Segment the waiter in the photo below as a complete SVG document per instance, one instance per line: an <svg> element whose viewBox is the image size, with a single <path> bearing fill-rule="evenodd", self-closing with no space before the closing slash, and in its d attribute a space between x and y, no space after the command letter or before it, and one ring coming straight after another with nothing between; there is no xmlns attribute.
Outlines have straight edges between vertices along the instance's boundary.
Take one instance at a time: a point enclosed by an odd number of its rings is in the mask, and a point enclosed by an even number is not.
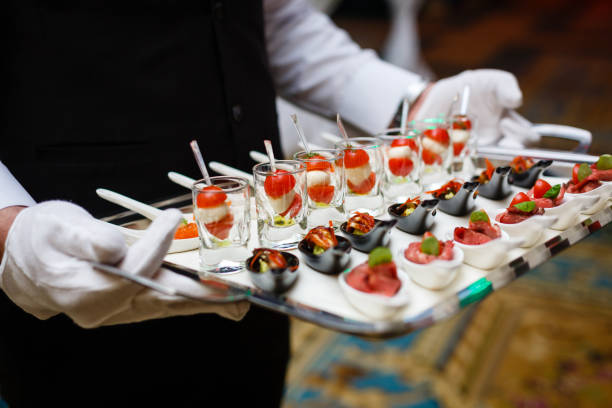
<svg viewBox="0 0 612 408"><path fill-rule="evenodd" d="M280 152L274 96L278 93L302 106L324 115L340 112L347 120L371 133L387 127L403 97L414 103L410 115L420 118L447 111L451 98L467 84L472 85L472 112L479 116L481 137L490 143L520 144L535 138L527 123L512 110L521 104L521 93L512 74L499 71L471 71L429 85L417 76L380 61L373 52L361 49L323 15L314 11L303 1L174 0L91 1L10 0L3 90L4 107L0 152L0 229L0 394L12 407L214 406L216 400L230 406L252 404L268 407L280 405L289 344L287 318L241 303L223 306L201 304L165 296L93 270L85 260L98 260L188 290L197 290L196 283L158 270L181 215L170 209L153 223L144 238L128 249L119 233L93 219L117 210L95 196L95 187L106 187L147 202L184 192L165 180L168 170L197 175L187 142L197 138L205 156L249 171L248 152L269 138Z"/></svg>

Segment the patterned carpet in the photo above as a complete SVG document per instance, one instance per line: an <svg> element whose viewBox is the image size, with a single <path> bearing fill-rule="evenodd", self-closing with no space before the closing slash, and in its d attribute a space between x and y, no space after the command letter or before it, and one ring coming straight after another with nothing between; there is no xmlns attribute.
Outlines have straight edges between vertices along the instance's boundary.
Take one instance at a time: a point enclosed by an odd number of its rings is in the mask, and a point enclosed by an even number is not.
<svg viewBox="0 0 612 408"><path fill-rule="evenodd" d="M331 332L297 321L293 325L293 358L288 378L285 408L300 407L502 407L531 408L560 407L609 407L612 403L612 255L609 250L612 239L612 228L607 227L478 304L450 320L411 335L387 341L371 341Z"/></svg>

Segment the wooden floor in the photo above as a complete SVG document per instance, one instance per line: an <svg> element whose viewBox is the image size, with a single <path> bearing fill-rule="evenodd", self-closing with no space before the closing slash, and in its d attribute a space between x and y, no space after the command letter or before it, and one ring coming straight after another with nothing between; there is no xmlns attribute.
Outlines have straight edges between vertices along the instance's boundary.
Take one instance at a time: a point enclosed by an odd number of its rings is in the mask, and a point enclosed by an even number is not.
<svg viewBox="0 0 612 408"><path fill-rule="evenodd" d="M507 70L516 74L524 94L524 105L519 111L533 122L555 123L571 125L587 129L593 133L592 154L612 153L612 1L606 0L523 0L503 1L469 0L461 1L427 0L419 18L422 51L426 61L439 78L456 74L466 69L494 68ZM333 16L337 24L348 31L359 44L379 51L386 37L389 25L384 10L364 1L345 2ZM567 149L573 146L545 138L541 146Z"/></svg>

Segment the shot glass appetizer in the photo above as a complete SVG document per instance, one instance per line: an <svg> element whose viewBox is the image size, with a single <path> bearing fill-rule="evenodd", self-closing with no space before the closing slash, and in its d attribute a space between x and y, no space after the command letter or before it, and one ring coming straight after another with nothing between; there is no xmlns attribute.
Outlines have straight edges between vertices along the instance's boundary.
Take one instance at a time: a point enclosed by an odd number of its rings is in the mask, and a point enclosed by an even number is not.
<svg viewBox="0 0 612 408"><path fill-rule="evenodd" d="M274 168L270 163L262 163L255 165L253 169L256 201L258 238L261 246L279 249L295 249L302 237L307 225L307 212L305 205L307 199L306 186L306 167L302 162L294 160L275 160Z"/></svg>
<svg viewBox="0 0 612 408"><path fill-rule="evenodd" d="M248 181L240 177L218 176L210 178L211 185L206 184L205 180L196 181L192 188L192 194L194 210L193 212L200 239L200 264L207 270L212 270L221 266L231 265L242 262L248 257L249 253L246 247L250 234L250 193Z"/></svg>
<svg viewBox="0 0 612 408"><path fill-rule="evenodd" d="M450 173L450 168L453 150L449 133L449 123L445 119L439 118L432 118L410 122L411 127L422 134L421 138L422 150L422 160L423 166L421 176L423 185L426 185L438 182L446 178Z"/></svg>
<svg viewBox="0 0 612 408"><path fill-rule="evenodd" d="M381 180L383 176L383 166L382 143L380 139L372 137L360 137L347 139L336 143L335 148L344 152L343 164L346 178L345 210L349 212L356 211L367 212L375 216L382 214L384 207L384 202L381 190Z"/></svg>
<svg viewBox="0 0 612 408"><path fill-rule="evenodd" d="M343 163L344 151L332 149L322 149L308 152L302 151L294 154L294 159L303 163L306 168L306 177L308 220L308 227L325 224L327 220L331 220L338 226L345 217L344 204L346 181Z"/></svg>
<svg viewBox="0 0 612 408"><path fill-rule="evenodd" d="M384 198L388 202L404 201L410 196L414 196L422 191L422 186L420 181L421 163L421 147L420 134L414 129L408 129L392 128L376 135L383 142L384 176L382 188Z"/></svg>
<svg viewBox="0 0 612 408"><path fill-rule="evenodd" d="M477 118L473 115L465 115L457 113L451 116L449 132L452 145L452 158L451 171L453 175L461 175L466 176L471 173L474 167L475 155L477 139L474 129L476 125Z"/></svg>

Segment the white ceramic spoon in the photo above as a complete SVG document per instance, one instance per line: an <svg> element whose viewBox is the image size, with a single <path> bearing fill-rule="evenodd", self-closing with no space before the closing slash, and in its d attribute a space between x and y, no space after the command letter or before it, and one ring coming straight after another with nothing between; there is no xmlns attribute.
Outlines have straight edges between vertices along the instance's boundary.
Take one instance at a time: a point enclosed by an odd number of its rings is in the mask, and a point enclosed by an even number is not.
<svg viewBox="0 0 612 408"><path fill-rule="evenodd" d="M175 183L184 187L191 190L193 185L197 180L194 179L181 174L176 172L169 172L168 175L169 179Z"/></svg>
<svg viewBox="0 0 612 408"><path fill-rule="evenodd" d="M246 178L251 186L253 186L253 178L251 174L245 172L215 161L208 162L209 167L216 172L222 175L229 176L234 176Z"/></svg>
<svg viewBox="0 0 612 408"><path fill-rule="evenodd" d="M149 205L130 198L115 192L105 189L97 189L96 192L100 197L108 201L121 206L142 215L147 218L153 220L159 216L163 211ZM199 248L199 237L194 238L178 239L173 240L167 253L183 252ZM114 225L124 234L128 243L136 241L144 231L134 230Z"/></svg>

